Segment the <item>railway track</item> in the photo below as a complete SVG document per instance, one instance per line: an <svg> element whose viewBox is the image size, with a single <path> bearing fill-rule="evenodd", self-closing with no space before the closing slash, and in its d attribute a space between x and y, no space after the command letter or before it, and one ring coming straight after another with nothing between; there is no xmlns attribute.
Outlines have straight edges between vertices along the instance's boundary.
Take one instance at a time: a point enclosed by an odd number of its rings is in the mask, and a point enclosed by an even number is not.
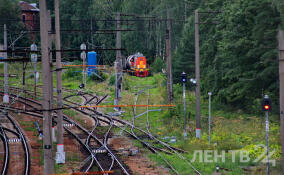
<svg viewBox="0 0 284 175"><path fill-rule="evenodd" d="M137 140L154 153L159 155L168 166L169 168L175 172L175 174L179 175L179 172L158 152L164 152L168 154L175 154L180 158L186 162L193 170L196 174L201 174L191 163L187 158L183 156L180 152L185 152L185 151L178 149L172 147L166 143L158 139L150 132L148 118L147 119L147 131L145 131L135 126L135 115L133 115L132 124L122 120L118 119L114 119L111 117L98 112L98 111L88 108L86 109L92 112L98 114L96 115L102 116L108 119L109 120L115 120L131 128L130 130L132 130L129 132L124 129L124 131L135 139ZM144 141L135 134L134 129L137 130L148 137L149 139L157 141L159 143L167 149L170 151L168 151L155 147L148 143L149 142ZM92 117L96 120L101 120L103 119L99 119L95 116L90 115L90 113L81 110L74 107L74 109L86 115L88 115L88 114ZM79 105L75 103L68 101L68 102L73 104L74 105ZM123 129L123 128L119 126L115 126L121 128L119 129ZM104 120L103 120L104 122L108 122ZM138 95L137 97L136 99L138 99ZM67 105L70 107L72 106ZM137 100L136 101L137 104Z"/></svg>
<svg viewBox="0 0 284 175"><path fill-rule="evenodd" d="M79 123L73 120L69 117L65 115L64 116L64 121L67 123L72 124L87 135L88 135L88 141L82 141L82 139L78 137L79 136L72 131L72 130L65 127L64 128L67 132L73 136L83 147L89 154L90 158L91 156L91 160L88 166L84 166L86 167L86 169L81 171L84 172L88 172L94 164L95 161L98 167L99 167L101 171L105 170L102 166L100 161L96 158L96 153L91 148L89 144L90 143L90 139L93 139L99 144L107 151L106 154L107 157L110 157L111 161L110 168L109 166L108 170L112 170L114 166L115 163L117 163L124 173L125 174L129 175L130 174L128 169L121 163L115 154L108 148L106 144L110 132L109 128L108 131L105 135L104 141L102 141L93 134L94 130L93 128L93 132L90 132L79 124ZM34 103L35 105L40 106L41 104L35 100L24 98L20 96L19 95L18 100L19 102L31 108L36 109L29 103ZM42 118L42 113L37 111L31 112L26 112L22 111L26 114L36 117ZM5 109L15 112L20 109L11 108L7 108ZM14 97L17 95L11 94L10 95ZM4 109L4 106L0 107L0 108Z"/></svg>
<svg viewBox="0 0 284 175"><path fill-rule="evenodd" d="M4 161L2 169L2 175L6 175L15 173L20 174L29 175L30 169L30 154L28 144L26 139L21 129L15 120L10 114L6 113L5 116L10 123L7 125L13 125L13 130L9 128L5 127L1 124L0 127L0 132L1 132L0 136L3 142L4 146L4 152L5 156L4 157ZM19 141L21 142L21 146L24 153L25 161L21 164L24 164L23 172L16 172L14 171L15 167L15 165L10 164L9 166L8 163L12 161L11 160L12 155L10 153L12 152L10 146L14 143L9 143L12 141ZM17 150L18 152L22 149L17 147L20 145L16 145L16 147L13 151ZM15 138L11 139L12 138L11 134L12 135L16 136L16 140ZM7 132L9 133L7 135L6 131ZM2 115L2 119L3 121L3 117ZM21 169L23 168L19 168L17 169Z"/></svg>
<svg viewBox="0 0 284 175"><path fill-rule="evenodd" d="M72 91L71 95L64 97L65 103L65 107L73 109L80 113L91 117L95 122L95 126L89 131L73 120L65 115L64 116L64 121L72 124L87 135L87 139L83 140L78 137L72 130L65 127L64 128L67 132L73 136L84 148L86 152L89 152L89 161L84 162L81 171L86 173L95 164L103 171L112 169L115 161L117 163L125 174L130 174L124 166L113 153L107 145L107 141L109 137L110 132L113 127L118 127L130 136L140 142L152 152L159 155L163 159L170 169L172 169L175 174L179 175L178 171L159 153L162 152L169 154L176 154L180 158L187 162L190 167L194 170L195 174L201 174L193 165L180 153L185 153L186 151L179 149L173 147L155 137L149 130L149 123L147 117L147 130L144 130L135 126L135 117L133 117L132 123L101 113L96 110L92 108L87 108L84 110L78 108L81 104L76 103L67 99L74 96L81 96L84 100L84 104L97 104L101 102L106 96L101 99L97 97L90 94L74 92ZM94 147L90 143L90 139L97 143L97 149L103 149L107 151L107 158L110 159L110 163L109 168L103 167L97 157L97 153L93 153L95 152L90 149ZM100 121L109 125L107 132L105 134L103 139L98 139L94 133ZM38 102L30 99L20 97L22 104L25 100L38 105L42 105ZM145 141L137 135L137 131L138 132L146 136L150 141L150 142ZM163 149L153 146L151 142L154 141L164 147ZM36 109L34 113L37 118L42 113L37 111ZM32 91L28 92L32 94Z"/></svg>
<svg viewBox="0 0 284 175"><path fill-rule="evenodd" d="M2 126L0 124L0 137L3 142L4 148L4 161L3 163L1 175L6 175L7 173L8 166L9 156L9 152L8 139L6 134Z"/></svg>

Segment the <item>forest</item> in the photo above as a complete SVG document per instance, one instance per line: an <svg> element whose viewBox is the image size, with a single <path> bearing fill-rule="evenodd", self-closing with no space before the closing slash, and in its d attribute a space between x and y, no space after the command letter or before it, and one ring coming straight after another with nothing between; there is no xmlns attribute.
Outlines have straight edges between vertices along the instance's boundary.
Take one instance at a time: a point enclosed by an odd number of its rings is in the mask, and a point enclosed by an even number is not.
<svg viewBox="0 0 284 175"><path fill-rule="evenodd" d="M143 53L148 58L152 73L161 71L165 63L165 45L167 10L169 8L172 28L172 43L174 83L179 83L181 72L185 71L190 79L194 77L195 38L194 37L194 11L198 8L200 23L199 27L200 41L201 85L201 93L205 99L211 90L215 102L236 109L241 109L250 113L256 113L260 111L260 102L264 94L268 94L272 99L274 105L273 112L278 113L279 84L278 79L278 50L277 33L279 28L283 28L284 20L284 0L174 0L67 0L60 0L60 10L61 30L66 30L61 33L62 49L78 49L81 43L86 43L89 48L115 48L116 32L109 32L116 29L116 13L121 13L122 42L124 57L137 52ZM0 0L0 24L7 23L9 34L8 44L14 40L24 28L20 21L18 0ZM113 65L116 56L114 51L99 51L99 63ZM64 60L79 59L78 53L63 53ZM17 46L29 46L31 42L27 38L17 42ZM53 11L53 1L47 1L49 10ZM38 3L38 0L25 0L31 3ZM188 82L187 87L193 89L192 85ZM36 42L39 43L39 35Z"/></svg>

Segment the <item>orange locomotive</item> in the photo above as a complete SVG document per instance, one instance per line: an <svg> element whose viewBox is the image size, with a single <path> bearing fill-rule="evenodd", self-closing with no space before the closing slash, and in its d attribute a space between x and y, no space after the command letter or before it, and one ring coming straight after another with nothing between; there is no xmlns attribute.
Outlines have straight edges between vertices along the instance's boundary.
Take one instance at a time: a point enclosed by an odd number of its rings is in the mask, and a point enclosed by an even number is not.
<svg viewBox="0 0 284 175"><path fill-rule="evenodd" d="M148 76L148 73L149 69L147 63L146 57L142 54L138 52L139 53L133 54L135 55L130 55L127 59L126 65L126 69L130 70L130 72L134 75L138 77L144 77Z"/></svg>

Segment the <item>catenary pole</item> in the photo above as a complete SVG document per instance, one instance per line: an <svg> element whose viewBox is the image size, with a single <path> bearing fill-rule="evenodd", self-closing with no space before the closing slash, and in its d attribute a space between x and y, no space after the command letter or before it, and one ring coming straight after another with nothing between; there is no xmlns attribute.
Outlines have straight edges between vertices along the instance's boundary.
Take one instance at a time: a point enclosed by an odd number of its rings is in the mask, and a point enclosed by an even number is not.
<svg viewBox="0 0 284 175"><path fill-rule="evenodd" d="M201 129L200 112L200 63L199 46L199 21L198 10L195 10L195 69L196 87L195 93L196 97L196 137L199 138L201 137Z"/></svg>
<svg viewBox="0 0 284 175"><path fill-rule="evenodd" d="M41 43L42 65L42 71L43 89L42 94L43 92L43 98L42 102L43 106L43 135L44 168L44 174L46 175L50 174L54 174L54 166L52 150L51 129L51 125L52 119L51 121L50 102L51 104L50 97L50 81L48 81L50 76L51 71L50 66L48 48L48 32L47 19L46 0L40 0L40 31Z"/></svg>
<svg viewBox="0 0 284 175"><path fill-rule="evenodd" d="M282 153L284 153L284 31L282 30L280 30L278 34L279 53L279 85L280 83L279 92L279 98L280 116L280 121L281 133L281 137ZM281 164L282 170L282 174L284 174L284 154L282 154L282 159Z"/></svg>
<svg viewBox="0 0 284 175"><path fill-rule="evenodd" d="M120 97L121 97L122 79L122 63L121 48L121 39L120 24L121 26L120 19L120 13L117 13L116 20L117 21L116 26L117 30L116 43L117 52L116 50L116 61L115 65L116 73L116 79L115 96L115 100L114 104L117 105Z"/></svg>
<svg viewBox="0 0 284 175"><path fill-rule="evenodd" d="M50 109L54 108L53 107L53 78L52 74L53 76L52 67L52 53L49 53L49 60L50 70L51 70L49 74L48 81L50 81L49 86L50 84L50 89L49 87L50 93ZM51 31L52 27L51 12L50 10L47 11L48 31ZM53 34L49 34L48 37L48 45L50 51L52 48L53 36L54 36Z"/></svg>
<svg viewBox="0 0 284 175"><path fill-rule="evenodd" d="M63 132L63 116L61 108L63 107L62 94L62 71L61 56L61 52L56 52L56 67L57 71L56 71L57 99L57 108L60 110L57 110L57 133L58 131L57 140L58 141L57 148L57 153L56 162L59 163L65 163L64 143ZM59 4L59 0L55 0L55 26L56 34L55 38L56 50L61 50L61 42L60 27L60 23Z"/></svg>
<svg viewBox="0 0 284 175"><path fill-rule="evenodd" d="M167 91L168 103L171 104L173 100L172 80L172 61L171 42L171 27L170 12L168 7L167 12L167 22L166 39L166 50L167 68Z"/></svg>

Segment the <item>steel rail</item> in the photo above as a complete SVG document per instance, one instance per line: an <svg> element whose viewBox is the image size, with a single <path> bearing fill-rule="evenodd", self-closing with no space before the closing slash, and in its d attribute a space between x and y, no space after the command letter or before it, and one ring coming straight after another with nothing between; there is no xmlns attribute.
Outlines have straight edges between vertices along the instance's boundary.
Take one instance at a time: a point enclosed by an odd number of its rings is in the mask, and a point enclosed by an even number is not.
<svg viewBox="0 0 284 175"><path fill-rule="evenodd" d="M26 112L21 112L32 116L33 116L41 118L43 117L40 115L30 113ZM34 100L29 99L25 99L28 101L36 104L38 105L42 105L40 103ZM29 104L24 101L18 99L17 101L26 105L28 105L33 106ZM10 107L11 108L5 108L11 111L16 112L17 109L14 109ZM93 164L93 158L92 161L86 172L88 171ZM14 126L16 128L12 121L10 120ZM14 94L10 94L13 96L14 96ZM19 134L21 138L22 138L20 134ZM26 152L27 154L27 151L25 151ZM20 98L22 98L21 96ZM65 129L67 129L66 127ZM23 144L25 144L24 142ZM25 149L26 150L26 146ZM26 170L25 172L27 172ZM26 163L27 165L27 162Z"/></svg>
<svg viewBox="0 0 284 175"><path fill-rule="evenodd" d="M84 149L88 152L89 152L89 153L91 157L91 162L84 172L86 172L84 173L88 172L93 165L93 164L95 160L101 170L101 171L105 171L104 170L94 154L93 152L88 145L87 145L75 134L70 130L68 128L64 127L65 130L70 134L82 145L83 145Z"/></svg>
<svg viewBox="0 0 284 175"><path fill-rule="evenodd" d="M100 116L103 117L108 118L106 119L110 120L110 117L95 110L90 108L84 108L87 110L94 113L95 114ZM82 113L86 115L90 115L90 114L86 112L81 110L76 107L66 104L64 104L64 105L74 109L75 110ZM114 118L113 120L122 124L125 125L125 124L131 127L132 127L132 124L126 121ZM165 145L166 145L172 149L173 149L180 152L187 153L188 153L187 151L180 149L172 147L164 142L163 142L159 140L160 141L159 142L164 144ZM140 131L145 134L150 138L152 138L152 137L156 140L158 140L157 138L152 135L151 136L145 131L139 128L134 126L134 128ZM65 101L74 105L78 106L79 104L72 102L68 100ZM142 90L140 93L143 92Z"/></svg>
<svg viewBox="0 0 284 175"><path fill-rule="evenodd" d="M77 126L77 128L78 128L84 132L88 134L91 134L91 137L95 139L100 145L104 147L107 151L115 160L126 175L130 175L126 169L118 159L112 152L108 147L109 146L104 145L94 134L92 134L78 123L69 118L68 117L67 119L65 115L66 121L67 120Z"/></svg>
<svg viewBox="0 0 284 175"><path fill-rule="evenodd" d="M38 105L42 105L40 103L34 100L27 98L24 99L30 102L34 103ZM63 116L65 117L64 119L70 122L70 120L71 120L71 124L72 123L77 126L78 126L78 123L70 119L67 118L69 117ZM109 150L111 157L112 155L112 159L115 159L121 167L121 165L122 165L114 155L115 154L112 154ZM128 174L126 169L122 166L122 170ZM93 160L90 165L87 169L88 171L89 169L93 164ZM98 165L100 166L100 164L97 159L95 159ZM28 104L26 102L20 101L22 103ZM113 163L112 161L111 168L113 164ZM20 97L18 98L22 98L24 97ZM86 146L88 147L87 144ZM19 101L19 99L17 100ZM38 117L37 115L36 117ZM65 129L67 129L66 127ZM81 127L80 129L82 129ZM92 156L93 158L93 155Z"/></svg>
<svg viewBox="0 0 284 175"><path fill-rule="evenodd" d="M106 147L107 143L109 135L114 123L113 120L111 120L109 126L109 127L106 133L105 133L103 142ZM110 157L112 158L112 163L109 168L109 172L111 170L114 164L114 157Z"/></svg>
<svg viewBox="0 0 284 175"><path fill-rule="evenodd" d="M139 128L134 126L134 128L140 131L145 134L150 138L152 139L153 138L162 144L167 145L167 147L168 147L175 150L182 152L186 152L186 151L176 148L172 147L169 145L159 140L155 137L152 136L154 135L149 135L148 133L143 130ZM95 110L89 108L85 108L88 110L92 112L95 112L93 113L102 117L104 117L108 119L110 119L109 116L103 114ZM90 115L90 114L85 112L81 110L76 107L66 104L64 104L64 105L74 109L75 110L82 113L86 115ZM125 125L125 124L131 127L132 127L132 124L126 121L121 120L117 119L112 119L115 120L115 121L120 123L124 125ZM23 97L19 96L19 98L35 103L39 105L41 105L40 103L34 100L28 99L30 98L26 98L24 99ZM79 105L76 103L72 102L68 100L65 100L65 101L74 105ZM145 145L144 143L143 145Z"/></svg>
<svg viewBox="0 0 284 175"><path fill-rule="evenodd" d="M178 157L187 162L187 163L197 174L201 175L201 173L193 166L191 162L187 160L187 158L180 154L180 153L173 149L167 144L166 144L155 137L153 135L150 131L149 129L150 127L148 113L148 106L147 109L147 130L149 134L149 136L153 139L154 139L160 143L161 144L168 148L170 150L174 152ZM149 90L148 88L147 100L147 104L149 104ZM133 117L134 121L135 119L135 114Z"/></svg>
<svg viewBox="0 0 284 175"><path fill-rule="evenodd" d="M131 130L132 134L136 136L137 140L141 140L142 142L142 139L141 139L135 134L133 129L135 125L136 111L136 106L138 99L139 93L140 95L143 91L144 93L144 90L142 90L138 92L136 96L135 105L133 112L132 123ZM162 154L158 152L149 145L149 143L145 142L148 146L149 148L150 146L153 150L155 154L156 153L169 167L173 170L175 174L180 175L178 171L174 168L172 164L170 164L170 162L161 155Z"/></svg>
<svg viewBox="0 0 284 175"><path fill-rule="evenodd" d="M40 105L40 103L34 100L28 99L24 99L26 100L37 104ZM114 160L115 158L117 162L118 161L116 157L112 154L111 153L112 157L112 158L115 157ZM123 168L124 172L128 172L124 169ZM23 101L22 103L24 103ZM81 112L83 112L82 110ZM38 117L37 115L36 117ZM106 122L105 120L104 122ZM120 164L119 162L118 164ZM88 113L88 115L89 115L89 114ZM66 116L65 115L65 117L66 117ZM147 145L147 144L146 143L146 145Z"/></svg>
<svg viewBox="0 0 284 175"><path fill-rule="evenodd" d="M2 127L4 131L5 130L15 135L20 139L20 137L19 133L16 132L8 128L2 126L1 129Z"/></svg>
<svg viewBox="0 0 284 175"><path fill-rule="evenodd" d="M4 159L4 163L2 167L2 171L1 175L6 175L7 173L8 166L9 160L9 150L8 139L5 132L4 133L4 128L3 130L2 126L0 126L0 130L2 134L0 134L0 136L3 142L4 146L5 154Z"/></svg>
<svg viewBox="0 0 284 175"><path fill-rule="evenodd" d="M92 94L86 94L86 93L80 96L83 97L86 102L84 103L92 101L95 97L97 99L97 103L96 101L97 105L99 102L100 104L102 100L100 101L99 101L97 96L93 96ZM89 146L90 140L93 137L91 137L93 134L95 130L99 124L99 120L95 120L96 123L94 127L90 133L88 135L87 139L85 140L85 144ZM111 170L114 164L114 162L115 158L112 156L111 155L112 162L109 168L109 170ZM108 136L110 129L111 128L109 128L105 136L105 137L109 137ZM91 96L91 98L89 101L88 98L85 96L87 95ZM95 157L97 153L94 153L94 155ZM95 139L96 143L97 142L99 141ZM97 162L96 160L97 164L99 164L98 160ZM77 126L76 123L75 125Z"/></svg>
<svg viewBox="0 0 284 175"><path fill-rule="evenodd" d="M7 117L13 125L14 127L18 132L20 136L21 141L23 145L25 153L25 168L24 173L25 175L29 175L30 169L30 156L28 147L26 139L22 132L20 127L18 126L16 122L11 115L8 114Z"/></svg>
<svg viewBox="0 0 284 175"><path fill-rule="evenodd" d="M135 127L136 126L133 127L133 125L130 125L129 124L128 122L122 121L116 119L116 121L120 122L121 123L127 124L130 126L141 131L145 133L146 135L147 133L139 128ZM101 116L106 117L106 115L101 114ZM138 139L137 135L136 137L132 135L134 138ZM152 147L148 144L146 144L146 147L148 145L148 147ZM154 136L151 135L148 137L152 138ZM110 119L108 115L107 119ZM91 115L87 113L86 113L84 114ZM142 140L139 141L144 142ZM74 102L73 104L75 104ZM83 112L82 110L81 112ZM97 112L96 110L95 112ZM106 122L105 120L104 122ZM143 144L145 145L145 143Z"/></svg>

